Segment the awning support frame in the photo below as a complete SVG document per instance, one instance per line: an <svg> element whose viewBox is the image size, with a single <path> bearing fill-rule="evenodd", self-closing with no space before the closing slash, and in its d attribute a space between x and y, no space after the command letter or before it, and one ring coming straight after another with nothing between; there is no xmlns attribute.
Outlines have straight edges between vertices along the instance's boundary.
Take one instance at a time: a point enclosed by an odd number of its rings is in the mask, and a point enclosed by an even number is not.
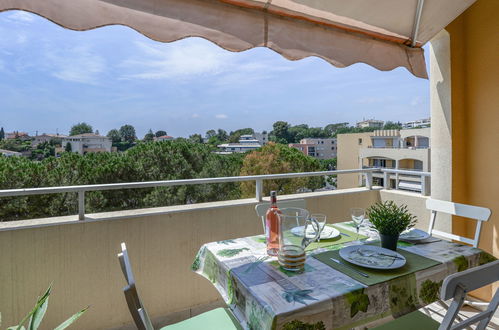
<svg viewBox="0 0 499 330"><path fill-rule="evenodd" d="M411 39L411 47L415 47L417 42L417 38L419 30L420 22L422 14L423 4L424 6L424 0L418 0L417 6L416 9L414 22L412 34Z"/></svg>

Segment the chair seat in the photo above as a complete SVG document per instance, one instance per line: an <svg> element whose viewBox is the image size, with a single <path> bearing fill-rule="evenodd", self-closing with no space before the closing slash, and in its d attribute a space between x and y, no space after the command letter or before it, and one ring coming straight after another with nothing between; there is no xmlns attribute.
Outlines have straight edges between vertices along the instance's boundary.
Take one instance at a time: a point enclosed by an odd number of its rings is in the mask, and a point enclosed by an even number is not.
<svg viewBox="0 0 499 330"><path fill-rule="evenodd" d="M238 330L242 329L242 328L238 321L228 309L221 308L217 308L212 310L188 319L165 327L162 327L161 330L195 330L199 329L208 330Z"/></svg>
<svg viewBox="0 0 499 330"><path fill-rule="evenodd" d="M373 330L422 330L420 329L429 330L434 330L438 329L440 325L439 323L423 313L418 311L416 311L409 314L403 316L380 326L370 329Z"/></svg>

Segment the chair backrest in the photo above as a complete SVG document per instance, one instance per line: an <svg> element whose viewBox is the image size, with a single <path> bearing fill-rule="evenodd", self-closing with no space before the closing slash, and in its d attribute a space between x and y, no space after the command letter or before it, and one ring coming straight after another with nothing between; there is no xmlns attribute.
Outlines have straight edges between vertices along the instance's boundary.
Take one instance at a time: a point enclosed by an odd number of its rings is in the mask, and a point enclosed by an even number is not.
<svg viewBox="0 0 499 330"><path fill-rule="evenodd" d="M277 206L282 209L283 208L290 208L290 207L306 209L306 201L303 199L297 199L295 200L277 201ZM257 204L255 208L257 215L261 218L264 234L266 230L265 220L266 221L265 217L267 211L270 207L270 203L260 203L262 204Z"/></svg>
<svg viewBox="0 0 499 330"><path fill-rule="evenodd" d="M448 276L443 282L441 292L441 299L446 300L454 298L438 330L454 330L466 328L473 324L478 323L476 329L480 330L485 328L492 318L499 304L499 290L496 290L493 298L489 304L486 310L479 313L461 322L453 324L464 302L467 293L471 291L493 283L499 280L499 260Z"/></svg>
<svg viewBox="0 0 499 330"><path fill-rule="evenodd" d="M135 324L139 330L154 330L151 320L146 310L141 301L137 291L130 261L125 242L121 243L121 248L122 252L118 253L118 257L123 274L128 284L124 289L124 293L127 304Z"/></svg>
<svg viewBox="0 0 499 330"><path fill-rule="evenodd" d="M482 207L475 206L444 201L433 199L428 199L426 202L426 208L431 211L430 223L428 232L432 235L435 234L439 236L458 241L469 244L475 247L478 247L482 223L490 218L491 213L490 209ZM449 233L434 229L435 222L438 212L453 215L464 217L476 220L476 225L475 234L473 239L468 238Z"/></svg>

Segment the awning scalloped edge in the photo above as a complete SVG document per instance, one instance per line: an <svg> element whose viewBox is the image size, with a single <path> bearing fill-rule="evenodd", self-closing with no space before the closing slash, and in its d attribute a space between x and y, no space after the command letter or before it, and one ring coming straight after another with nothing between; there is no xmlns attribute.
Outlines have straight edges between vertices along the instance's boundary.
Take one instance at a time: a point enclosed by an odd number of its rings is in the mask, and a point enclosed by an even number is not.
<svg viewBox="0 0 499 330"><path fill-rule="evenodd" d="M254 10L240 8L215 1L183 0L166 0L159 2L152 0L43 0L0 0L0 11L13 10L24 10L41 16L65 28L78 31L89 30L111 25L122 25L133 29L151 39L161 42L171 42L190 37L200 37L208 40L229 51L239 52L258 47L267 47L290 60L298 60L312 56L321 58L337 67L346 67L356 63L364 63L383 71L388 71L402 66L417 77L427 78L423 49L409 47L401 44L380 40L363 35L301 21L270 15Z"/></svg>

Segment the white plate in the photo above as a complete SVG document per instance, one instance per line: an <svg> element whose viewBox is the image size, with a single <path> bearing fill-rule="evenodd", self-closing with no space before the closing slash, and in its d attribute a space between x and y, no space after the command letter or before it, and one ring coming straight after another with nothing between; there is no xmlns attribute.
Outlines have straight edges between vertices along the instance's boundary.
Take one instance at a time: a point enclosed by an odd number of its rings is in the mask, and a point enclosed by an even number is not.
<svg viewBox="0 0 499 330"><path fill-rule="evenodd" d="M332 239L337 237L341 234L340 233L336 228L332 227L326 225L321 233L320 238L321 239ZM294 235L299 236L303 236L303 230L304 230L303 226L299 226L291 229L291 231ZM311 238L315 237L315 233L314 229L311 226L307 228L307 238Z"/></svg>
<svg viewBox="0 0 499 330"><path fill-rule="evenodd" d="M430 234L422 230L416 229L412 229L408 231L403 233L398 237L402 240L411 242L415 242L423 240L430 238Z"/></svg>
<svg viewBox="0 0 499 330"><path fill-rule="evenodd" d="M367 245L354 245L343 248L338 252L341 258L353 264L367 268L378 269L396 269L405 265L406 261L405 257L394 251L377 246ZM393 258L389 256L395 256L399 258Z"/></svg>

